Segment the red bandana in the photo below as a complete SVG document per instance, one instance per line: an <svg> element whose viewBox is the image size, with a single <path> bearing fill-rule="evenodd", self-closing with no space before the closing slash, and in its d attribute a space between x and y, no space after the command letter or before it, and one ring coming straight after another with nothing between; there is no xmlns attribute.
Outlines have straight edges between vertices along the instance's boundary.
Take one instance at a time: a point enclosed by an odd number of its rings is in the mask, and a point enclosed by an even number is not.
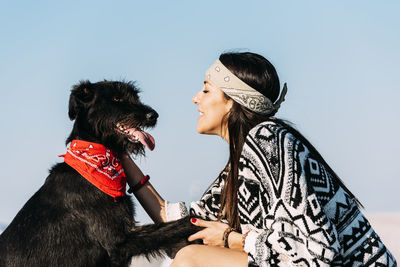
<svg viewBox="0 0 400 267"><path fill-rule="evenodd" d="M67 154L63 155L65 162L77 171L92 184L105 193L115 198L125 196L126 188L126 176L120 162L111 151L104 146L100 144L79 140L73 140L67 150Z"/></svg>

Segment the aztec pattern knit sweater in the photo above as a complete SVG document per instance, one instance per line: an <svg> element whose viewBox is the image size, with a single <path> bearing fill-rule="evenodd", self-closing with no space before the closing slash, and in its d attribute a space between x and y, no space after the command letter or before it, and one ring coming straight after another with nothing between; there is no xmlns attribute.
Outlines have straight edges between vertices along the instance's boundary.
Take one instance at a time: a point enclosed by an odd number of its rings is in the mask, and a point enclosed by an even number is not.
<svg viewBox="0 0 400 267"><path fill-rule="evenodd" d="M248 254L249 266L396 266L396 261L384 245L356 204L336 181L323 163L319 162L309 149L286 128L269 120L254 127L247 136L240 158L239 173L238 206L242 233L250 231L245 241L245 250ZM217 220L221 193L227 172L223 172L206 191L200 201L191 203L190 215L208 220Z"/></svg>

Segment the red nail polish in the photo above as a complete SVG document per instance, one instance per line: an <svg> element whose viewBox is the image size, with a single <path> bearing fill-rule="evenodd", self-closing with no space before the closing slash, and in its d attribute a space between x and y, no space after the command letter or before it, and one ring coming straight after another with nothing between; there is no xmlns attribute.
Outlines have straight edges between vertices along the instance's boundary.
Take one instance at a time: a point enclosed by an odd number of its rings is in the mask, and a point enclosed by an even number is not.
<svg viewBox="0 0 400 267"><path fill-rule="evenodd" d="M197 219L195 218L191 218L191 222L194 223L196 223Z"/></svg>

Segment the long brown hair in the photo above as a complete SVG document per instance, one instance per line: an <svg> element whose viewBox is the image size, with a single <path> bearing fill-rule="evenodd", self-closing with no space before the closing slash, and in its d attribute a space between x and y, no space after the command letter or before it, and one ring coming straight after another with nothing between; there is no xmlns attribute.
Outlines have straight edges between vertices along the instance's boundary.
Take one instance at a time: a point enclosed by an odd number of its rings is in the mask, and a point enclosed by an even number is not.
<svg viewBox="0 0 400 267"><path fill-rule="evenodd" d="M240 223L237 206L238 174L239 160L246 137L249 131L258 124L266 120L274 121L288 128L294 136L303 142L311 151L328 169L340 185L356 202L359 206L363 206L359 202L325 161L319 153L306 138L286 122L273 117L275 113L264 115L258 114L235 102L223 121L227 123L229 138L229 145L230 155L226 169L229 170L222 190L219 214L219 219L225 217L232 228L240 229ZM258 91L268 98L274 103L278 97L280 90L280 84L278 75L273 65L266 59L260 55L248 52L243 53L224 53L218 58L229 70L245 83ZM225 98L230 98L226 94Z"/></svg>

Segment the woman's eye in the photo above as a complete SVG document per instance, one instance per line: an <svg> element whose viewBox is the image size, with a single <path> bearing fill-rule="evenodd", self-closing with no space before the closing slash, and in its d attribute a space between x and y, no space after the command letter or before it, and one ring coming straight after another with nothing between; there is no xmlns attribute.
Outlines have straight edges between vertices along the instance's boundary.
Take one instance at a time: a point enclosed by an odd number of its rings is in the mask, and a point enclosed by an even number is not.
<svg viewBox="0 0 400 267"><path fill-rule="evenodd" d="M208 93L210 91L205 89L204 88L203 93Z"/></svg>

